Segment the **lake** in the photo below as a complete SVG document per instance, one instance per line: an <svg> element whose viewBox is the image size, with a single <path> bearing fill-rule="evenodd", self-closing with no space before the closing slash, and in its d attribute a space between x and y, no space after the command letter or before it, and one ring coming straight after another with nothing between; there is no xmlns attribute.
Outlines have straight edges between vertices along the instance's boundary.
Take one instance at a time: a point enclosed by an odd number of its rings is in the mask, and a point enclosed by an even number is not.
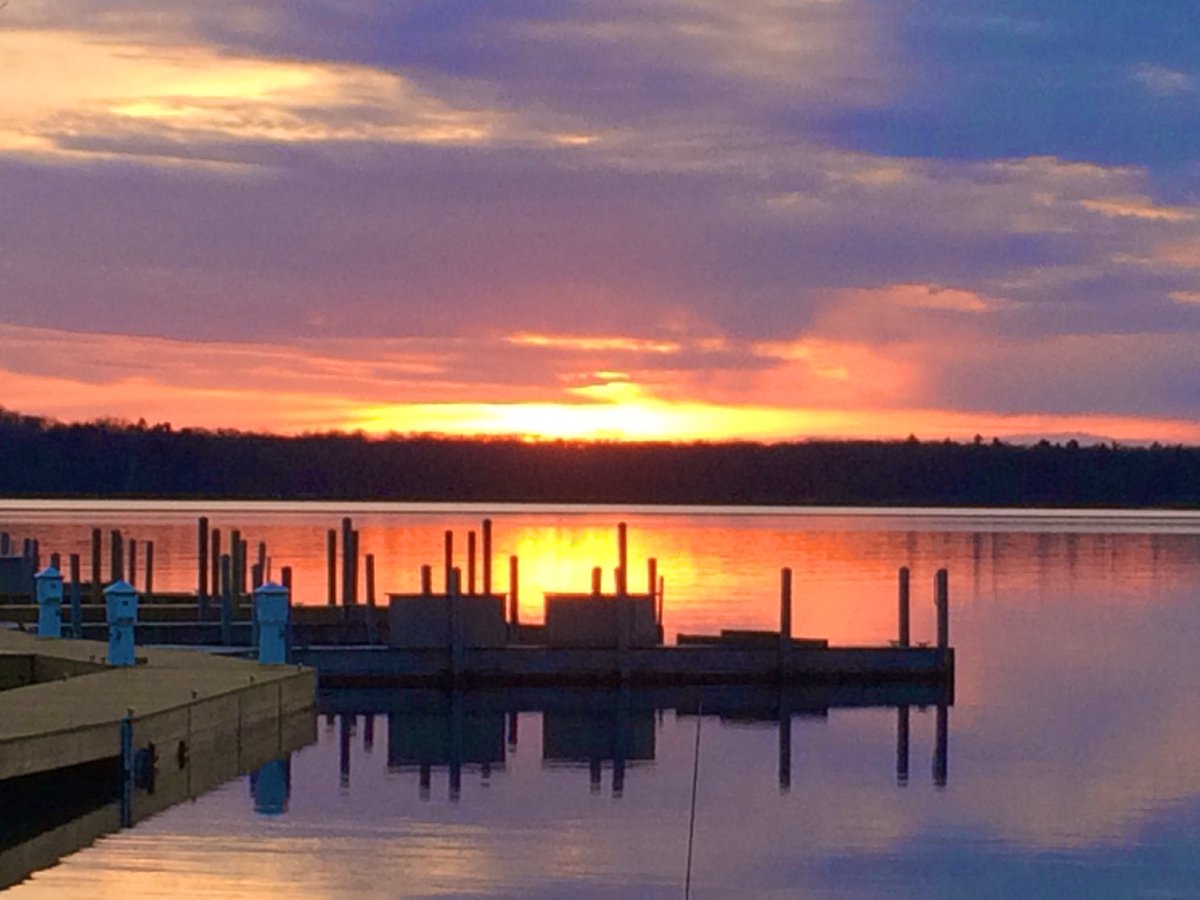
<svg viewBox="0 0 1200 900"><path fill-rule="evenodd" d="M458 547L485 514L494 519L498 584L507 584L507 556L520 556L522 620L540 621L543 590L587 590L592 566L616 566L615 523L629 523L631 588L641 589L649 555L665 580L665 634L777 627L779 568L795 570L794 633L842 644L882 644L896 636L896 569L913 571L913 640L933 641L933 573L950 569L952 643L957 649L956 701L944 717L944 759L937 758L938 709L841 706L844 698L807 695L781 698L625 691L445 695L410 692L342 692L323 696L317 742L255 777L239 780L80 851L14 889L14 896L290 896L679 897L683 892L698 745L691 896L1192 896L1200 875L1200 514L1139 512L686 509L403 505L48 503L4 501L0 529L39 536L43 552L86 553L93 525L155 543L157 587L183 591L196 585L195 516L268 544L273 566L292 565L297 603L325 603L325 531L352 514L365 552L375 553L380 591L415 591L423 562L440 567L443 532L454 528Z"/></svg>

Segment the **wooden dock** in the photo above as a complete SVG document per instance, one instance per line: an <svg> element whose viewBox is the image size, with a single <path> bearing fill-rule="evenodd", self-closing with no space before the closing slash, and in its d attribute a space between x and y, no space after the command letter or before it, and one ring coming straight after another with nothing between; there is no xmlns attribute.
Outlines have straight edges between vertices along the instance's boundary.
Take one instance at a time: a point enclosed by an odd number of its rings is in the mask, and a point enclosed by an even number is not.
<svg viewBox="0 0 1200 900"><path fill-rule="evenodd" d="M315 739L315 672L293 665L272 666L195 651L139 648L137 665L111 668L104 663L108 646L92 641L38 638L10 630L0 630L0 796L6 798L0 853L0 889L118 827L126 826L277 758ZM74 814L59 823L52 818L61 808ZM70 809L72 802L85 802L85 810Z"/></svg>
<svg viewBox="0 0 1200 900"><path fill-rule="evenodd" d="M952 685L954 678L954 649L873 647L796 648L782 665L778 651L736 646L668 646L631 649L624 654L614 649L519 646L466 650L457 668L445 650L374 647L320 647L296 648L294 659L319 671L321 688L352 687L615 685L709 685L751 683L781 683L801 685L910 682Z"/></svg>
<svg viewBox="0 0 1200 900"><path fill-rule="evenodd" d="M949 583L947 570L939 570L934 585L937 626L936 641L914 647L909 631L909 572L899 570L896 639L883 647L830 647L825 639L792 635L792 569L780 570L778 630L770 631L728 630L717 635L679 635L675 647L663 643L664 582L654 558L646 560L645 590L631 588L625 522L616 528L617 567L612 571L612 591L604 592L602 568L592 568L591 591L545 593L543 624L520 621L518 558L510 555L507 593L493 585L493 522L483 519L480 542L473 530L467 534L465 568L456 564L454 533L444 532L440 590L434 590L434 565L420 566L420 591L410 593L377 592L374 555L365 553L365 591L360 595L360 537L349 518L341 519L341 528L327 530L327 594L323 602L291 605L287 625L292 659L317 669L322 685L535 685L610 684L664 685L763 682L787 684L902 681L954 683L954 652L949 641ZM201 517L197 530L197 593L151 593L152 572L147 569L136 629L138 644L249 648L255 643L255 598L273 562L260 541L250 583L246 577L251 548L238 529L229 531L230 553L221 553L220 532ZM102 533L93 530L90 584L81 582L79 557L71 558L70 610L64 602L61 615L75 636L102 638L106 630L100 575ZM0 598L0 616L32 627L40 615L33 570L39 550L36 539L24 540L25 554L10 566L9 584L31 583L31 594ZM137 544L112 531L110 576L120 577ZM280 570L291 603L289 566Z"/></svg>

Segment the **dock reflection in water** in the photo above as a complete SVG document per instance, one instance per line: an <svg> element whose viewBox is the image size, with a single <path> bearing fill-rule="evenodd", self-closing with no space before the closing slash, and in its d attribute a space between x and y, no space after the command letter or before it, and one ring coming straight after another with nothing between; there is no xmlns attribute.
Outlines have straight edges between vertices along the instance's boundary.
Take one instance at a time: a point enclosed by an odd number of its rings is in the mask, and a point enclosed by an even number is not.
<svg viewBox="0 0 1200 900"><path fill-rule="evenodd" d="M505 770L507 752L518 745L522 715L541 715L541 758L544 769L587 769L591 791L601 792L604 770L611 772L611 794L618 799L625 792L628 769L655 763L656 737L664 712L672 711L677 719L700 716L731 725L774 728L778 736L777 778L781 792L791 789L794 721L824 720L833 708L896 708L896 783L902 787L909 782L910 709L935 709L932 782L942 788L948 781L949 707L953 701L952 691L941 685L904 684L888 686L777 687L760 685L671 688L558 689L532 688L500 691L344 690L326 692L319 698L327 729L337 728L340 785L350 786L352 740L361 721L364 750L370 753L377 716L387 716L387 770L394 772L417 771L420 799L430 800L434 772L445 771L450 801L461 798L463 772L478 773L484 781Z"/></svg>
<svg viewBox="0 0 1200 900"><path fill-rule="evenodd" d="M131 801L122 802L122 769L120 756L0 782L0 890L9 887L102 838L143 821L185 801L193 800L249 771L255 810L271 816L286 812L290 793L290 753L316 741L315 718L311 710L290 716L266 733L242 735L237 739L212 743L203 759L160 756L154 764L155 776L149 786L135 791Z"/></svg>

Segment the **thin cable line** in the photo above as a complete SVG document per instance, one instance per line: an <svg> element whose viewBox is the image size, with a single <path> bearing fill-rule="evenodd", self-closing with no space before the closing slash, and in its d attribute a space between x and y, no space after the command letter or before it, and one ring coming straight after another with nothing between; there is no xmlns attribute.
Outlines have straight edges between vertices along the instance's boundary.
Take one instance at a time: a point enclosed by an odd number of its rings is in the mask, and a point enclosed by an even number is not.
<svg viewBox="0 0 1200 900"><path fill-rule="evenodd" d="M690 900L690 891L692 867L696 810L700 749L701 727L703 712L703 703L702 698L698 704L694 752L688 841L684 899Z"/></svg>

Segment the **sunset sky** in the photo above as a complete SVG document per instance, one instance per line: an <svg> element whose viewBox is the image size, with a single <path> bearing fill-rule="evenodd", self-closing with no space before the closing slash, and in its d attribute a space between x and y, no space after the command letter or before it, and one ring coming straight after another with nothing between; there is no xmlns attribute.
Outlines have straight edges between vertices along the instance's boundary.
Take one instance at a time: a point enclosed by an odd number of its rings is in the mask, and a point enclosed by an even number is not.
<svg viewBox="0 0 1200 900"><path fill-rule="evenodd" d="M8 0L0 19L0 407L68 420L108 417L292 433L328 429L619 438L1038 437L1200 443L1200 10L1194 0L671 0L395 0L206 0Z"/></svg>

